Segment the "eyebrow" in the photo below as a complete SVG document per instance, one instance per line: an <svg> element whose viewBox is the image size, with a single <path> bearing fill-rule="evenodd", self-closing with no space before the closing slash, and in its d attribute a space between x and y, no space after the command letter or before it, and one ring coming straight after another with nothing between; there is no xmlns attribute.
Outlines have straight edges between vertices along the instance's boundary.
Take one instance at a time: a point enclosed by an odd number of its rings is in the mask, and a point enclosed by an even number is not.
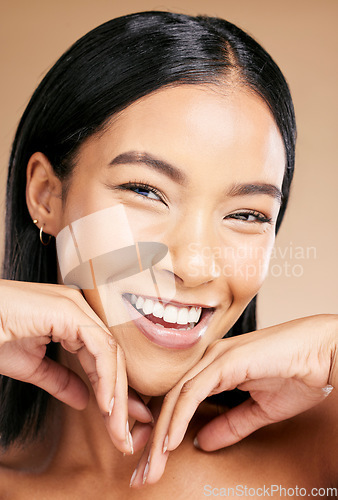
<svg viewBox="0 0 338 500"><path fill-rule="evenodd" d="M188 184L187 175L177 168L165 161L155 157L145 152L130 151L117 155L109 164L109 166L127 164L136 164L140 163L160 172L176 182L184 186ZM225 195L231 197L260 194L267 195L277 200L279 204L281 204L283 197L281 190L276 186L272 184L259 182L255 183L235 183L225 190Z"/></svg>
<svg viewBox="0 0 338 500"><path fill-rule="evenodd" d="M266 183L249 183L245 184L233 184L227 192L227 196L238 196L260 194L264 194L269 196L277 200L280 205L282 203L283 195L280 189L276 186L272 184Z"/></svg>
<svg viewBox="0 0 338 500"><path fill-rule="evenodd" d="M108 165L134 164L141 163L154 169L157 170L166 175L174 181L183 185L187 185L187 176L181 171L175 167L170 164L147 153L133 151L129 152L123 153L115 157Z"/></svg>

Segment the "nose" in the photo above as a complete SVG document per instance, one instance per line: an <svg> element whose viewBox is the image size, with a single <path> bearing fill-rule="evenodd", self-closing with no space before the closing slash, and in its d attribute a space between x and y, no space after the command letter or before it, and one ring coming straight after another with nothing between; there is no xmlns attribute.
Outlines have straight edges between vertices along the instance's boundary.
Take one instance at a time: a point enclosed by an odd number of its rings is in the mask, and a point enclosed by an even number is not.
<svg viewBox="0 0 338 500"><path fill-rule="evenodd" d="M220 255L216 229L210 217L200 211L194 211L194 212L181 217L180 222L168 234L166 243L168 247L176 280L183 286L188 287L196 287L203 284L211 282L220 276L220 265L218 257Z"/></svg>

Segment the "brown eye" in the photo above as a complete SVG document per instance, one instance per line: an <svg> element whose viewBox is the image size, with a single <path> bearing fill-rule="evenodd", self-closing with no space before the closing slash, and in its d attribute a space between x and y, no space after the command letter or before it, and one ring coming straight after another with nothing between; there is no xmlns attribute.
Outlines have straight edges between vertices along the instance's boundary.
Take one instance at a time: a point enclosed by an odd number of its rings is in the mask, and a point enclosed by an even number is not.
<svg viewBox="0 0 338 500"><path fill-rule="evenodd" d="M259 212L253 211L248 211L244 212L238 212L230 215L224 218L230 218L246 222L253 223L272 223L272 218L267 217L263 214Z"/></svg>

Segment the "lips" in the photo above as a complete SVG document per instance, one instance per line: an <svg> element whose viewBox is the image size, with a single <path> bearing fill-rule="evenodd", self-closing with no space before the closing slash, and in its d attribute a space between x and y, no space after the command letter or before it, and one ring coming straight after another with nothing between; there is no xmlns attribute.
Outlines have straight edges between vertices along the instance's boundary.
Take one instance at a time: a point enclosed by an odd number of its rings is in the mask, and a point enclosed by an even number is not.
<svg viewBox="0 0 338 500"><path fill-rule="evenodd" d="M197 324L190 323L184 327L180 324L167 322L162 318L156 317L152 314L146 315L141 311L138 311L131 303L131 294L124 294L122 297L125 306L131 318L137 327L148 340L160 346L172 349L184 349L194 346L202 337L206 331L213 314L215 308L203 308L202 312ZM182 303L181 307L185 307Z"/></svg>

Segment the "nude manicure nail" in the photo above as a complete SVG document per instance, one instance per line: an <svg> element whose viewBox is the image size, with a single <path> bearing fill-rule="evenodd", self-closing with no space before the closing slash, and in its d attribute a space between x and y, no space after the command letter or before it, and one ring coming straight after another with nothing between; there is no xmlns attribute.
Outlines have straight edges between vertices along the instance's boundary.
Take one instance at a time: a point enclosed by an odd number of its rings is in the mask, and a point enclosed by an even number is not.
<svg viewBox="0 0 338 500"><path fill-rule="evenodd" d="M146 407L146 408L148 412L150 417L151 417L151 422L149 423L153 424L155 423L154 418L150 410L148 410L150 409Z"/></svg>
<svg viewBox="0 0 338 500"><path fill-rule="evenodd" d="M131 433L129 431L128 439L129 437L129 445L131 450L131 454L135 454L134 453L133 441Z"/></svg>
<svg viewBox="0 0 338 500"><path fill-rule="evenodd" d="M193 443L193 444L197 449L201 450L201 448L199 444L198 439L199 438L195 437Z"/></svg>
<svg viewBox="0 0 338 500"><path fill-rule="evenodd" d="M129 422L127 419L126 426L126 431L125 442L128 446L129 442L129 433L130 435L129 428Z"/></svg>
<svg viewBox="0 0 338 500"><path fill-rule="evenodd" d="M162 451L164 455L165 454L167 450L168 440L168 435L166 435L164 442L163 449Z"/></svg>
<svg viewBox="0 0 338 500"><path fill-rule="evenodd" d="M135 477L137 473L137 470L139 469L136 468L133 473L131 477L130 483L129 486L131 487L134 481Z"/></svg>
<svg viewBox="0 0 338 500"><path fill-rule="evenodd" d="M111 416L114 404L114 398L113 396L109 404L109 412L108 410L109 416Z"/></svg>
<svg viewBox="0 0 338 500"><path fill-rule="evenodd" d="M149 467L149 457L145 467L143 475L143 479L142 483L145 484L147 478Z"/></svg>
<svg viewBox="0 0 338 500"><path fill-rule="evenodd" d="M127 419L126 428L126 436L125 441L128 446L129 446L131 453L132 454L134 454L133 441L132 436L129 430L129 423Z"/></svg>

